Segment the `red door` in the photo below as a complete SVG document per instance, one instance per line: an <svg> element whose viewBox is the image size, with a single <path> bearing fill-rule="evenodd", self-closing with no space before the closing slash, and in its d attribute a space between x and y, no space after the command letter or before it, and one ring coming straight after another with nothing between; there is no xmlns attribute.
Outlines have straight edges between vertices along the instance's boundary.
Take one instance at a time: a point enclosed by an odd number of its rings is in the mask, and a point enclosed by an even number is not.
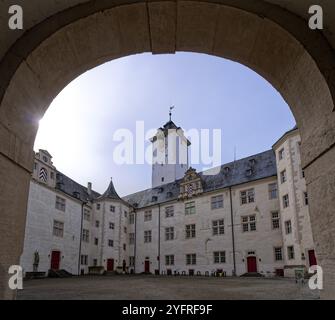
<svg viewBox="0 0 335 320"><path fill-rule="evenodd" d="M51 269L55 270L59 270L60 262L60 251L52 251L51 258Z"/></svg>
<svg viewBox="0 0 335 320"><path fill-rule="evenodd" d="M107 259L107 271L113 271L114 269L114 259Z"/></svg>
<svg viewBox="0 0 335 320"><path fill-rule="evenodd" d="M309 258L309 262L310 266L317 265L317 259L316 261L315 251L313 250L309 250L308 253Z"/></svg>
<svg viewBox="0 0 335 320"><path fill-rule="evenodd" d="M149 260L145 260L144 271L146 273L150 273L150 261Z"/></svg>
<svg viewBox="0 0 335 320"><path fill-rule="evenodd" d="M247 260L247 268L249 273L253 273L257 272L257 266L256 257L248 257Z"/></svg>

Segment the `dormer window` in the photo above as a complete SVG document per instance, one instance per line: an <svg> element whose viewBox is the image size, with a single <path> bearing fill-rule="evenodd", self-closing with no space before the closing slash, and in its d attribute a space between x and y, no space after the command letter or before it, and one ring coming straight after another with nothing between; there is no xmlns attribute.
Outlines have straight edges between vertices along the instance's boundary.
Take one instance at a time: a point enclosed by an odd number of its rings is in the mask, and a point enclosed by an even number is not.
<svg viewBox="0 0 335 320"><path fill-rule="evenodd" d="M45 156L42 157L43 161L47 163L48 162L48 158Z"/></svg>
<svg viewBox="0 0 335 320"><path fill-rule="evenodd" d="M225 167L224 169L224 173L227 174L229 174L230 170L230 168L229 167Z"/></svg>
<svg viewBox="0 0 335 320"><path fill-rule="evenodd" d="M73 191L73 196L78 199L80 198L80 193L76 191L74 193Z"/></svg>
<svg viewBox="0 0 335 320"><path fill-rule="evenodd" d="M158 190L159 193L162 193L164 190L163 186L162 188L161 186Z"/></svg>
<svg viewBox="0 0 335 320"><path fill-rule="evenodd" d="M251 166L254 166L256 164L256 160L254 159L250 159L249 161Z"/></svg>
<svg viewBox="0 0 335 320"><path fill-rule="evenodd" d="M152 202L156 202L158 198L156 197L158 196L152 196Z"/></svg>
<svg viewBox="0 0 335 320"><path fill-rule="evenodd" d="M168 191L166 197L168 198L172 198L173 195L172 192L169 191L169 193Z"/></svg>
<svg viewBox="0 0 335 320"><path fill-rule="evenodd" d="M253 174L253 170L251 169L247 169L246 171L246 175L249 176L251 176Z"/></svg>

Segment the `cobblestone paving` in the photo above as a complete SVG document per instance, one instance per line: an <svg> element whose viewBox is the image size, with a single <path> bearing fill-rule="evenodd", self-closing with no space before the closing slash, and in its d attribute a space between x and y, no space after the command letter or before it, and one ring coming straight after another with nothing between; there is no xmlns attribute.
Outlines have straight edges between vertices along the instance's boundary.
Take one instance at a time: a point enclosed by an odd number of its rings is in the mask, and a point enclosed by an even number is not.
<svg viewBox="0 0 335 320"><path fill-rule="evenodd" d="M231 300L240 299L244 300L263 299L285 299L289 300L314 299L319 299L319 292L310 290L307 284L296 284L294 279L237 278L180 277L170 276L171 277L136 275L134 276L122 275L116 276L89 276L75 277L63 279L40 279L25 281L23 290L18 293L18 300L33 299L105 299L113 299L117 300L138 299L150 300L157 299L182 299L191 300L195 299L218 300Z"/></svg>

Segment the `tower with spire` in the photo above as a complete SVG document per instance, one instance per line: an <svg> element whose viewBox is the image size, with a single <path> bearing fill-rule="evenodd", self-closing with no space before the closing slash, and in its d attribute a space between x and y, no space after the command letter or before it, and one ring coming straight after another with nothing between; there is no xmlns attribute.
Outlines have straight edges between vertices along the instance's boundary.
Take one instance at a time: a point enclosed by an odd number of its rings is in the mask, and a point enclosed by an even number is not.
<svg viewBox="0 0 335 320"><path fill-rule="evenodd" d="M191 143L185 136L183 130L172 121L172 111L174 107L170 107L169 116L169 121L160 128L157 131L156 135L151 139L153 152L152 175L152 187L154 188L169 183L173 182L183 177L188 168L188 148Z"/></svg>

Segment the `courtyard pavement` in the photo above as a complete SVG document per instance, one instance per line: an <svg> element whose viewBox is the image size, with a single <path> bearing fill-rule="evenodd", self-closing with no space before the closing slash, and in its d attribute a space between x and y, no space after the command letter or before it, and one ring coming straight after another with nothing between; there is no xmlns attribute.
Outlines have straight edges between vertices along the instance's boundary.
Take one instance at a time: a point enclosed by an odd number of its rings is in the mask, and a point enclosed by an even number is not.
<svg viewBox="0 0 335 320"><path fill-rule="evenodd" d="M196 300L202 299L207 300L252 300L256 299L295 300L313 300L319 298L319 292L310 290L307 284L296 284L294 279L278 278L223 278L167 276L135 275L116 275L112 276L85 276L60 279L37 279L24 281L23 290L18 291L18 300L34 300L38 299L47 300L60 300L77 299L94 300L99 299L124 300L133 299L150 300L163 299L169 300L173 299Z"/></svg>

